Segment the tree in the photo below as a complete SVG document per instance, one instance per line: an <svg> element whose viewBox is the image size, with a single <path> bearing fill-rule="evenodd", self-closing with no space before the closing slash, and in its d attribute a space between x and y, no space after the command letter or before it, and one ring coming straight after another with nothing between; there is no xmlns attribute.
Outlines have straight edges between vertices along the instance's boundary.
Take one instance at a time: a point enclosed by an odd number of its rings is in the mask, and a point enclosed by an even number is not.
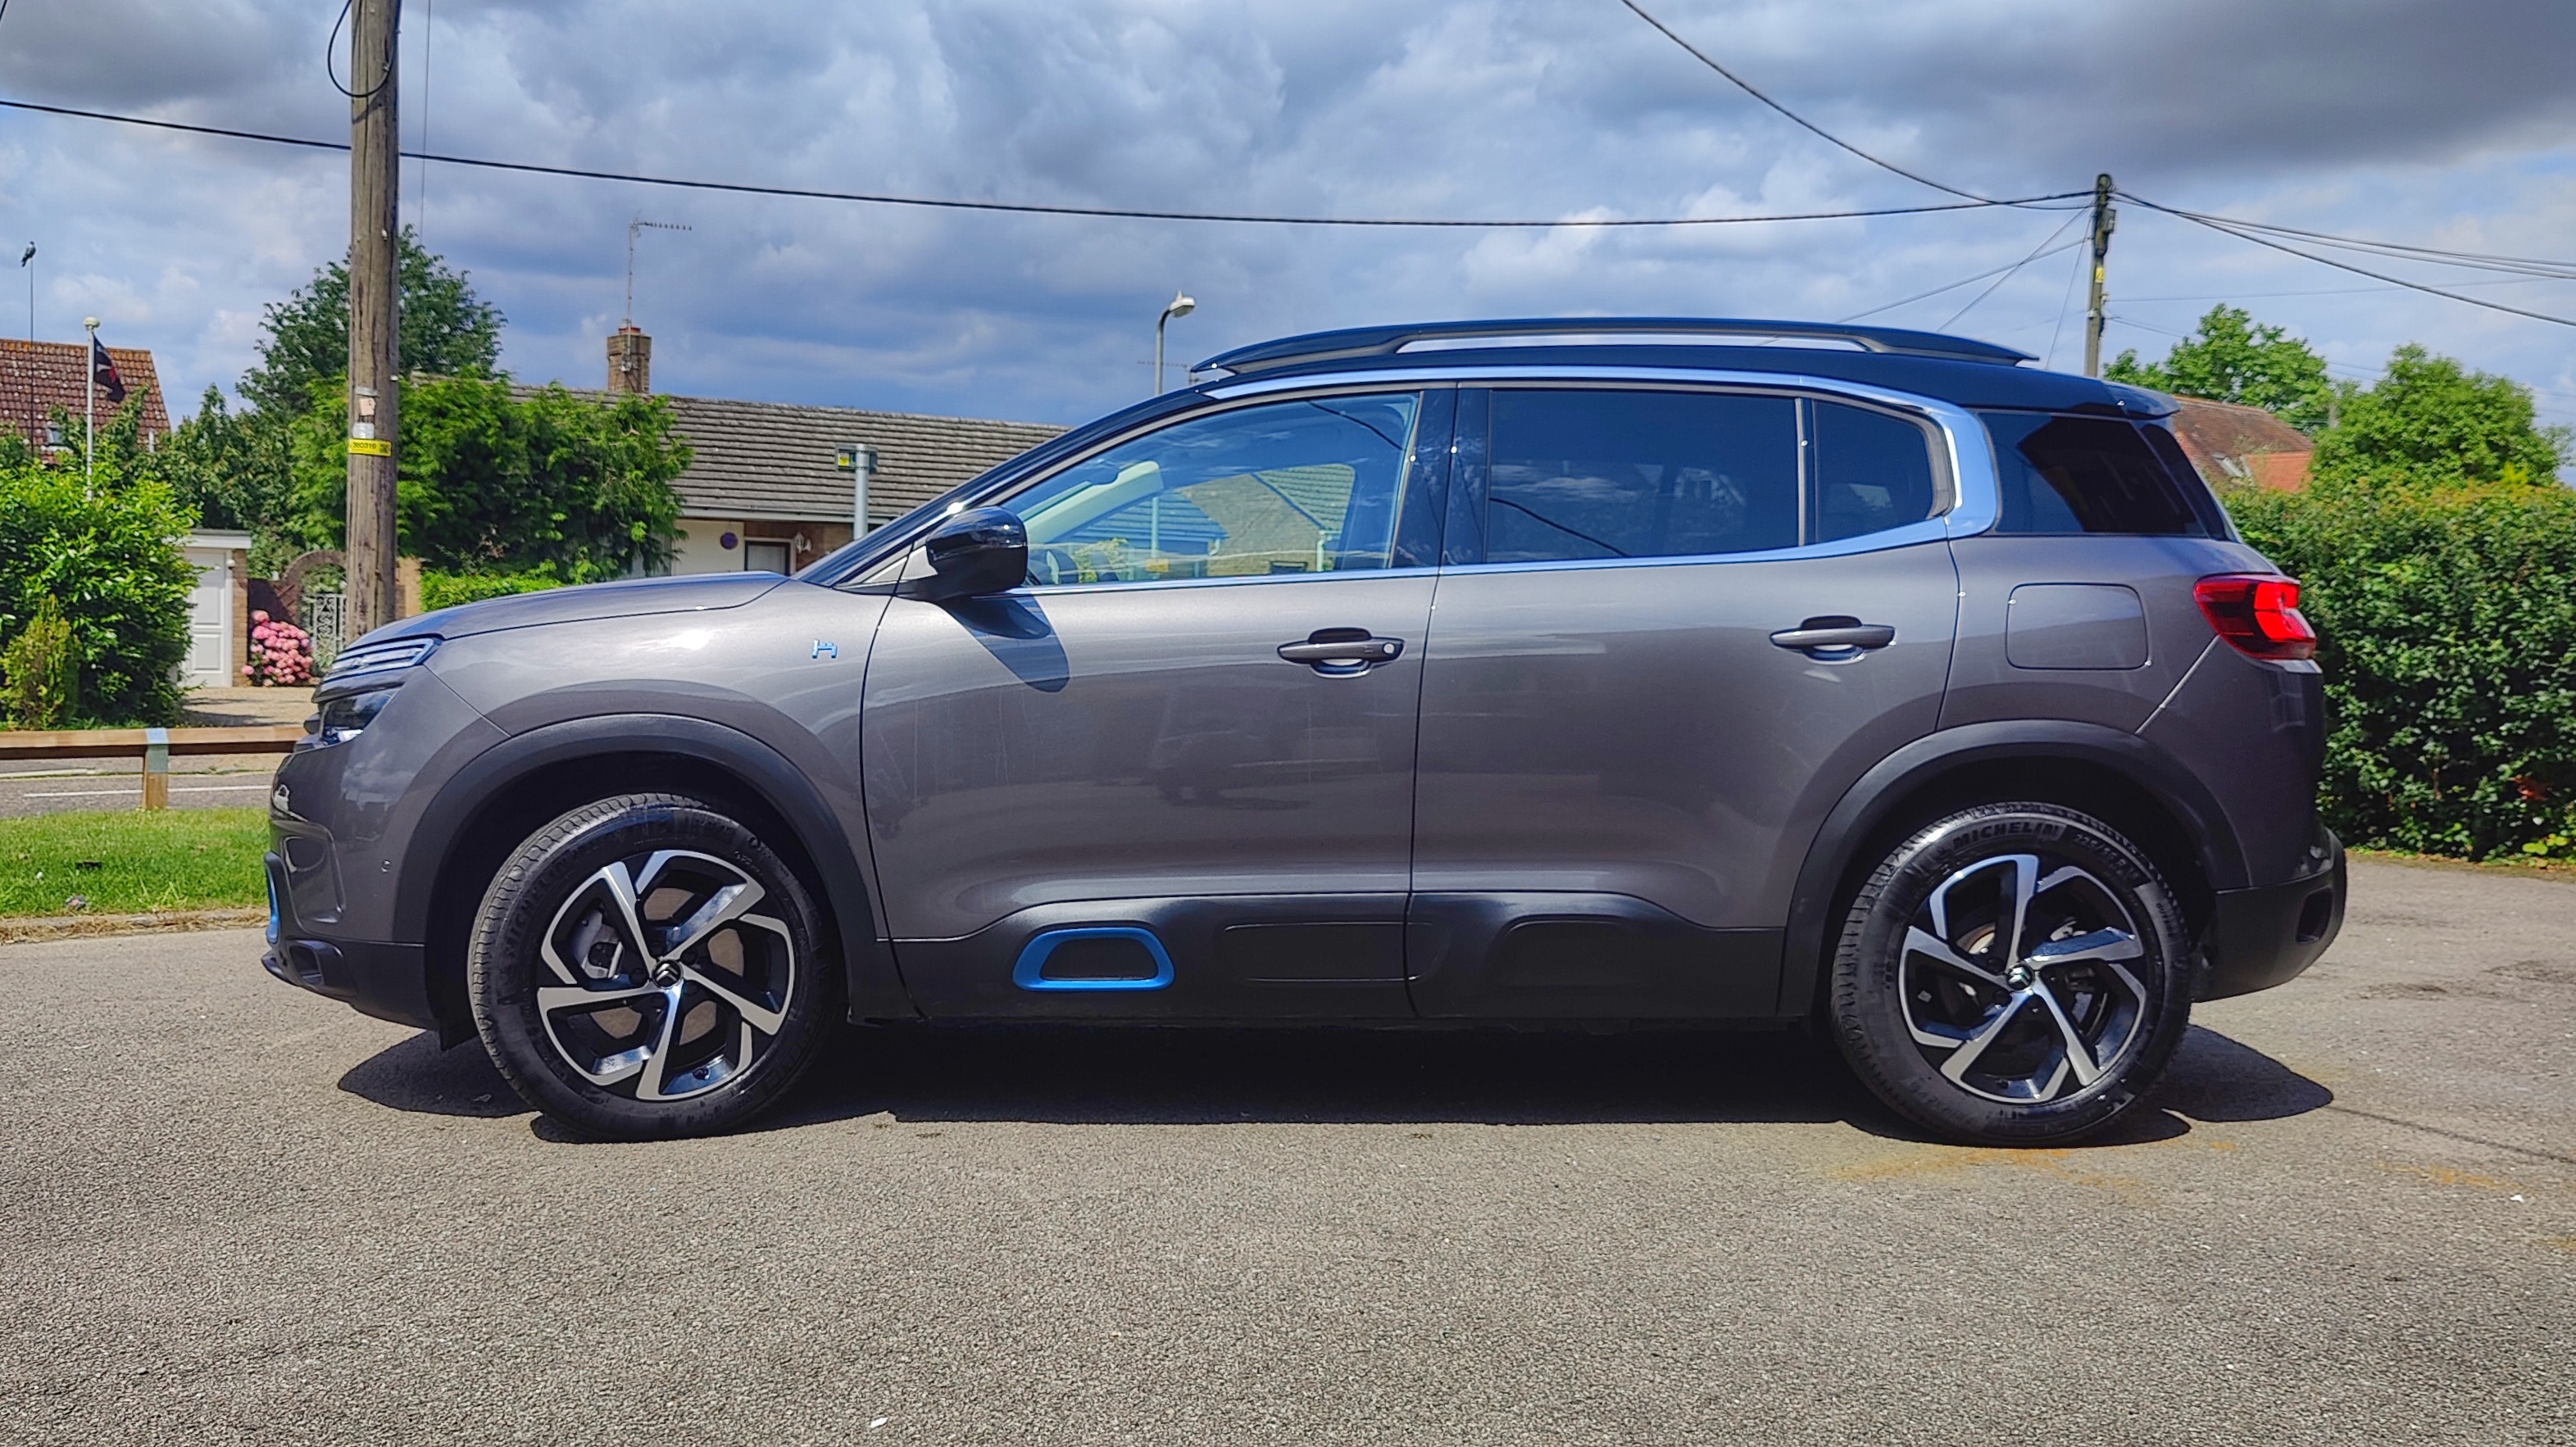
<svg viewBox="0 0 2576 1447"><path fill-rule="evenodd" d="M2104 370L2106 378L2187 396L2253 406L2274 412L2301 429L2313 432L2325 425L2335 393L2323 359L2301 339L2287 335L2283 326L2256 325L2248 312L2220 304L2202 317L2193 335L2176 343L2162 363L2142 363L2134 349L2124 351Z"/></svg>
<svg viewBox="0 0 2576 1447"><path fill-rule="evenodd" d="M680 504L672 484L691 457L665 399L629 395L602 402L575 396L558 385L519 397L506 379L442 377L403 383L397 510L399 548L432 569L455 573L511 573L543 570L566 582L594 581L669 562ZM292 430L297 506L290 530L305 548L339 547L344 520L345 420L336 394L322 394Z"/></svg>
<svg viewBox="0 0 2576 1447"><path fill-rule="evenodd" d="M203 526L245 530L264 540L279 536L293 521L297 508L291 448L287 428L256 410L234 413L217 387L207 387L195 416L180 422L159 449L141 460L140 470L166 484L178 501L197 510ZM257 566L278 566L286 558L262 556L254 560Z"/></svg>
<svg viewBox="0 0 2576 1447"><path fill-rule="evenodd" d="M2434 355L2412 343L2397 348L2377 385L2345 394L2338 425L2322 434L2311 465L2311 477L2438 483L2462 481L2556 483L2558 468L2568 460L2571 439L2567 428L2538 426L2530 391L2509 378L2467 370L2455 359Z"/></svg>
<svg viewBox="0 0 2576 1447"><path fill-rule="evenodd" d="M490 376L495 368L504 318L498 309L476 296L465 275L422 247L408 226L398 240L399 368L404 375ZM239 391L257 410L287 418L299 417L313 405L318 387L347 373L349 299L346 261L334 261L285 301L265 307L265 340L259 344L260 364L242 377Z"/></svg>

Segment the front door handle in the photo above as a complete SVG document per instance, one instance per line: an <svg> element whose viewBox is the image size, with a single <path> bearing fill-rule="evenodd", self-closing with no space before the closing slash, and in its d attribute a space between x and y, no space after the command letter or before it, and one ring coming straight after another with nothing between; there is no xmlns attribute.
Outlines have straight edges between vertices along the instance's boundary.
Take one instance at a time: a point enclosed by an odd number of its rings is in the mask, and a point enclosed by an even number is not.
<svg viewBox="0 0 2576 1447"><path fill-rule="evenodd" d="M1858 618L1843 615L1810 617L1795 628L1773 632L1768 636L1774 645L1820 657L1853 657L1864 651L1885 647L1894 641L1897 631L1890 625L1862 623Z"/></svg>
<svg viewBox="0 0 2576 1447"><path fill-rule="evenodd" d="M1307 639L1280 645L1276 651L1282 660L1308 665L1327 676L1348 676L1366 672L1374 666L1394 660L1403 651L1403 640L1373 636L1364 628L1329 628L1316 630Z"/></svg>

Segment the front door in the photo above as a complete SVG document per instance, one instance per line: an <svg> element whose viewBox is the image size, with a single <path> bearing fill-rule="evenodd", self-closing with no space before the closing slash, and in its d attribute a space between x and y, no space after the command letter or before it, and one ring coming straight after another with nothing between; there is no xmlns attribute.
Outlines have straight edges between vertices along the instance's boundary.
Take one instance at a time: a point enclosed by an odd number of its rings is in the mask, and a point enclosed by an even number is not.
<svg viewBox="0 0 2576 1447"><path fill-rule="evenodd" d="M1462 400L1459 432L1462 492L1425 667L1410 965L1415 1002L1425 1016L1645 1018L1767 1017L1774 1009L1789 892L1821 817L1866 768L1936 725L1954 630L1957 578L1937 521L1945 493L1927 425L1900 412L1789 395L1590 388L1497 389Z"/></svg>
<svg viewBox="0 0 2576 1447"><path fill-rule="evenodd" d="M1451 393L1434 391L1309 397L1203 413L1113 445L999 501L1023 517L1032 542L1029 585L1000 596L947 605L895 599L880 626L865 682L865 793L873 853L905 982L930 1014L1173 1017L1383 1016L1407 1014L1402 948L1421 661L1431 602Z"/></svg>

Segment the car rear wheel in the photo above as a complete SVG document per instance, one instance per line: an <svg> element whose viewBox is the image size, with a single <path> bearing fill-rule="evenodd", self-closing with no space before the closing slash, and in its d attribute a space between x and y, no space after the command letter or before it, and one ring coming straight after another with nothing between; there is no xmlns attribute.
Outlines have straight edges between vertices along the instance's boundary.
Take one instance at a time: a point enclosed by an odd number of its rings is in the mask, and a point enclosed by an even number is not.
<svg viewBox="0 0 2576 1447"><path fill-rule="evenodd" d="M530 1105L587 1133L624 1139L693 1135L735 1128L776 1102L810 1063L830 1023L834 976L811 898L792 870L748 828L711 804L676 794L632 794L584 805L538 830L504 864L485 893L471 938L467 976L477 1030L497 1068Z"/></svg>
<svg viewBox="0 0 2576 1447"><path fill-rule="evenodd" d="M2039 802L1973 807L1925 826L1892 848L1861 888L1848 913L1829 985L1828 1014L1846 1058L1860 1078L1888 1105L1944 1136L1993 1145L2065 1142L2103 1128L2137 1103L2159 1079L2188 1023L2191 947L2175 897L2144 852L2105 823L2070 809Z"/></svg>

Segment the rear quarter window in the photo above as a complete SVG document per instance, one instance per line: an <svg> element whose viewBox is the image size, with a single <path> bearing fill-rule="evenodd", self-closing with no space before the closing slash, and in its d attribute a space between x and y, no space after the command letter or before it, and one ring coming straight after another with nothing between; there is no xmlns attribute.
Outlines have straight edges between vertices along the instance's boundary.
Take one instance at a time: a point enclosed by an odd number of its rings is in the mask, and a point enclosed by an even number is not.
<svg viewBox="0 0 2576 1447"><path fill-rule="evenodd" d="M2001 506L1997 532L2008 534L2099 534L2213 536L2214 502L2197 505L2192 493L2207 494L2195 484L2189 493L2138 426L2122 418L1990 411L1982 415L1994 441Z"/></svg>

